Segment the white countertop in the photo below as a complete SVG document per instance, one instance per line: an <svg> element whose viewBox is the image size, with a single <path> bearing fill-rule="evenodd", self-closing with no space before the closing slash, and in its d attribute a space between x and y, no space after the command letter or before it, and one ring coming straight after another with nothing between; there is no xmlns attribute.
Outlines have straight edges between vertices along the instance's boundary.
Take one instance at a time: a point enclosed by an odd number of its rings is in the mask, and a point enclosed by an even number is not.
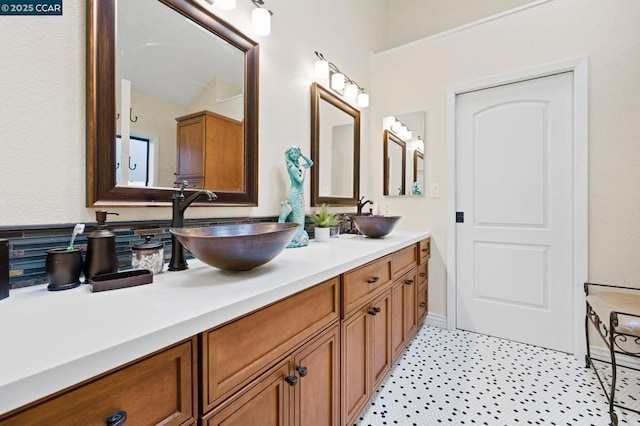
<svg viewBox="0 0 640 426"><path fill-rule="evenodd" d="M272 261L252 271L228 272L211 267L196 260L190 260L188 271L166 272L155 276L152 284L116 290L94 293L85 285L67 291L49 292L44 285L12 290L9 298L0 301L0 414L6 412L170 345L319 283L368 262L428 237L430 233L395 231L383 239L373 239L352 235L344 235L325 243L311 241L308 247L285 250Z"/></svg>

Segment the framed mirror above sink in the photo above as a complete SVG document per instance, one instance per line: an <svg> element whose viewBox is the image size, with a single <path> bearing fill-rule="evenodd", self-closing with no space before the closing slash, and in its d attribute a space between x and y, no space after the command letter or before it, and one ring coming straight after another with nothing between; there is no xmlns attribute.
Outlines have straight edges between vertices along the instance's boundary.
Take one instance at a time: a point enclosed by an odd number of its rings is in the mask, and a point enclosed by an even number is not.
<svg viewBox="0 0 640 426"><path fill-rule="evenodd" d="M313 83L311 87L311 158L314 163L311 178L311 206L318 206L325 204L332 206L356 206L359 195L360 139L360 111L317 83Z"/></svg>
<svg viewBox="0 0 640 426"><path fill-rule="evenodd" d="M385 117L383 123L384 175L383 195L388 196L421 196L425 195L426 179L425 139L426 131L426 111L417 111L410 113ZM400 150L404 150L404 154L400 154Z"/></svg>
<svg viewBox="0 0 640 426"><path fill-rule="evenodd" d="M87 13L87 205L166 205L171 201L173 182L187 180L189 190L210 189L218 195L218 201L207 206L257 206L258 104L258 45L234 27L212 14L202 3L195 0L89 0Z"/></svg>

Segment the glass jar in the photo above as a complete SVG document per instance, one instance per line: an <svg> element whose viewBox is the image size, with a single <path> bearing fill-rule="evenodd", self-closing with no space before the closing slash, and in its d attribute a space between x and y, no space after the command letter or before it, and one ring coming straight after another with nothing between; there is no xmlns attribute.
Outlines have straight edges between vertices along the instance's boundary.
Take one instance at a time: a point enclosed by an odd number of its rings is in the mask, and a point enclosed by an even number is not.
<svg viewBox="0 0 640 426"><path fill-rule="evenodd" d="M132 265L134 269L146 269L155 274L161 273L163 271L164 259L164 244L161 242L152 242L150 236L146 236L145 242L132 246Z"/></svg>

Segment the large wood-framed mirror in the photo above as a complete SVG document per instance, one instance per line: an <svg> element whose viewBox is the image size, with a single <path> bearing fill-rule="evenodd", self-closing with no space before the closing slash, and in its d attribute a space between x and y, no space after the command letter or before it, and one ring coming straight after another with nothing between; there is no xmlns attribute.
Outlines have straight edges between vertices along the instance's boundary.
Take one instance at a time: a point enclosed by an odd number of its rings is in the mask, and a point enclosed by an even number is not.
<svg viewBox="0 0 640 426"><path fill-rule="evenodd" d="M173 181L187 179L191 190L203 188L216 192L218 200L208 206L257 206L258 132L258 45L234 27L217 17L195 0L89 0L87 12L87 206L166 205L171 201ZM232 181L214 180L216 176L235 176ZM194 152L202 157L193 162ZM138 161L135 151L142 150Z"/></svg>
<svg viewBox="0 0 640 426"><path fill-rule="evenodd" d="M314 82L311 86L311 159L315 162L312 168L311 191L311 206L319 206L323 204L340 206L349 205L356 205L359 195L360 141L360 111L341 99L329 90Z"/></svg>
<svg viewBox="0 0 640 426"><path fill-rule="evenodd" d="M384 171L383 175L384 179L383 195L387 196L402 195L406 195L406 142L391 131L385 130L383 136L384 151L383 156L384 162L383 167Z"/></svg>

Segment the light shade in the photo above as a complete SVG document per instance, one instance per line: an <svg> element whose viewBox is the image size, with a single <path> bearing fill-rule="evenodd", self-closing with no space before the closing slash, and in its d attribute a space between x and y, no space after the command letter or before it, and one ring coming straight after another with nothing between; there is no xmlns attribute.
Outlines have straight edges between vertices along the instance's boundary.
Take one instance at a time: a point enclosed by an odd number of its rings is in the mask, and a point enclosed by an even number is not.
<svg viewBox="0 0 640 426"><path fill-rule="evenodd" d="M351 82L346 85L346 86L344 90L344 96L345 98L350 100L354 100L357 98L358 92L358 87L355 83Z"/></svg>
<svg viewBox="0 0 640 426"><path fill-rule="evenodd" d="M397 134L400 132L402 125L402 123L398 121L394 121L396 122L392 123L391 128L392 131Z"/></svg>
<svg viewBox="0 0 640 426"><path fill-rule="evenodd" d="M252 29L255 34L259 36L266 36L270 34L271 22L271 17L269 11L263 8L255 8L252 13Z"/></svg>
<svg viewBox="0 0 640 426"><path fill-rule="evenodd" d="M364 108L369 106L369 94L363 92L358 95L357 102L358 106Z"/></svg>
<svg viewBox="0 0 640 426"><path fill-rule="evenodd" d="M413 131L408 130L404 133L403 138L405 140L411 141L413 137L412 132Z"/></svg>
<svg viewBox="0 0 640 426"><path fill-rule="evenodd" d="M236 0L214 0L214 5L219 8L225 10L231 10L235 9L236 5Z"/></svg>
<svg viewBox="0 0 640 426"><path fill-rule="evenodd" d="M324 79L328 78L329 74L329 65L328 61L323 60L319 60L315 62L315 77L318 79Z"/></svg>
<svg viewBox="0 0 640 426"><path fill-rule="evenodd" d="M345 76L341 73L337 72L339 73L334 73L331 77L331 88L338 91L344 89L345 85Z"/></svg>
<svg viewBox="0 0 640 426"><path fill-rule="evenodd" d="M383 127L388 130L391 129L391 128L393 124L396 120L395 116L388 116L383 118Z"/></svg>
<svg viewBox="0 0 640 426"><path fill-rule="evenodd" d="M421 152L424 152L424 142L423 140L419 138L416 142L416 149Z"/></svg>

